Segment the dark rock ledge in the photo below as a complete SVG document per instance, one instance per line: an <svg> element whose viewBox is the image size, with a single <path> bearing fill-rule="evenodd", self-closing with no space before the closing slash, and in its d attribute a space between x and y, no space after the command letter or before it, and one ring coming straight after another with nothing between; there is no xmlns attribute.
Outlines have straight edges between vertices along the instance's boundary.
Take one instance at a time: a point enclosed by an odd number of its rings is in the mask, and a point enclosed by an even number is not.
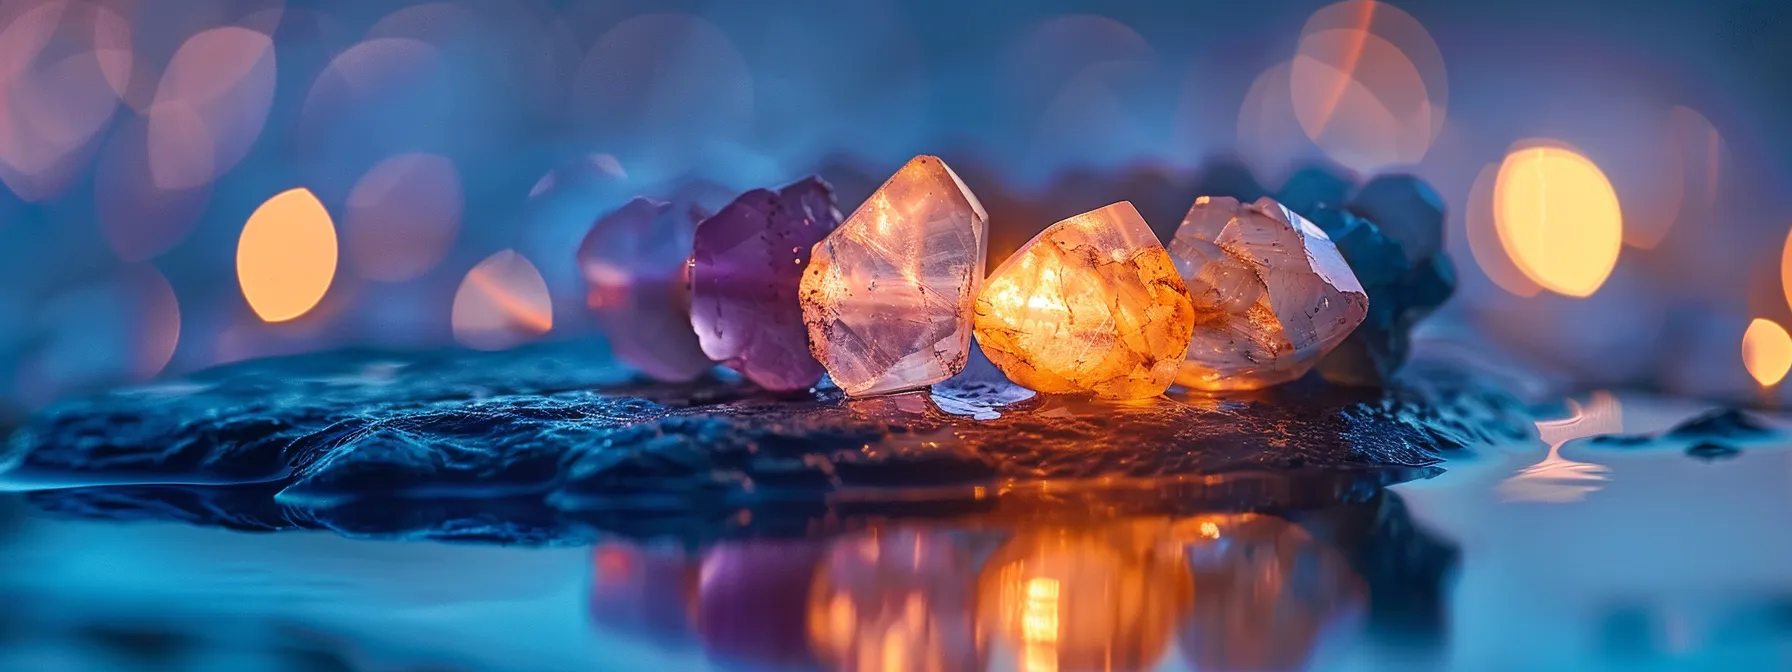
<svg viewBox="0 0 1792 672"><path fill-rule="evenodd" d="M241 363L150 386L67 402L33 415L8 441L4 479L11 489L29 489L41 507L109 517L171 518L246 528L339 527L354 514L317 522L315 511L341 511L362 500L407 500L426 524L380 517L374 528L432 527L472 511L483 531L513 501L521 518L567 512L681 516L781 503L797 506L819 502L919 506L918 502L983 498L991 485L1007 492L1041 482L1207 484L1222 475L1317 474L1335 487L1373 486L1425 475L1447 455L1485 443L1528 437L1531 425L1518 402L1453 365L1420 359L1392 391L1367 392L1306 382L1251 396L1220 398L1187 396L1124 404L1032 395L980 366L933 392L848 401L834 391L775 398L722 376L682 386L644 383L605 356L602 344L561 342L501 353L331 353Z"/></svg>

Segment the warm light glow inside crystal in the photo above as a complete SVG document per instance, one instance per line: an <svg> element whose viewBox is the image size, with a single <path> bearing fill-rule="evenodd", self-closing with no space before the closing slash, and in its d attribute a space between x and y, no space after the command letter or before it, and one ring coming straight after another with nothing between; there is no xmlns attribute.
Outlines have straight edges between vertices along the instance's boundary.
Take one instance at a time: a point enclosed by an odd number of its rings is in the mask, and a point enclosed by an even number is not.
<svg viewBox="0 0 1792 672"><path fill-rule="evenodd" d="M1297 379L1346 338L1365 318L1369 301L1364 290L1329 238L1317 227L1268 197L1246 206L1235 199L1202 197L1195 202L1170 244L1170 252L1192 298L1197 317L1194 334L1175 382L1202 390L1238 390L1257 389Z"/></svg>
<svg viewBox="0 0 1792 672"><path fill-rule="evenodd" d="M1170 386L1188 344L1195 318L1190 299L1168 253L1130 203L1121 202L1058 222L1035 237L991 275L977 301L975 331L983 351L1012 381L1043 393L1092 393L1108 398L1131 399L1158 396Z"/></svg>
<svg viewBox="0 0 1792 672"><path fill-rule="evenodd" d="M833 233L814 247L812 257L802 279L800 295L812 353L840 388L850 395L868 395L920 388L946 379L963 369L968 356L972 305L981 281L987 246L987 216L975 197L938 157L918 156L902 167Z"/></svg>

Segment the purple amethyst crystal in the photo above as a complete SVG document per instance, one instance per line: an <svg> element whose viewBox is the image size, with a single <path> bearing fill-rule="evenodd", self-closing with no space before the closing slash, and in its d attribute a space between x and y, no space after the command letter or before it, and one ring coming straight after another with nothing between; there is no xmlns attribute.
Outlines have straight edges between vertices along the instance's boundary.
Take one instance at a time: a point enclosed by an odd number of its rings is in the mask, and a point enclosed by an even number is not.
<svg viewBox="0 0 1792 672"><path fill-rule="evenodd" d="M783 187L778 193L763 188L747 192L698 225L691 264L691 321L704 354L734 369L759 386L776 391L802 390L817 383L825 370L810 354L798 289L813 246L835 229L841 221L830 185L813 176Z"/></svg>
<svg viewBox="0 0 1792 672"><path fill-rule="evenodd" d="M656 379L669 382L693 380L714 365L699 345L689 317L690 300L685 273L697 218L690 209L639 196L594 223L577 250L578 267L586 283L588 304L608 338L617 358Z"/></svg>

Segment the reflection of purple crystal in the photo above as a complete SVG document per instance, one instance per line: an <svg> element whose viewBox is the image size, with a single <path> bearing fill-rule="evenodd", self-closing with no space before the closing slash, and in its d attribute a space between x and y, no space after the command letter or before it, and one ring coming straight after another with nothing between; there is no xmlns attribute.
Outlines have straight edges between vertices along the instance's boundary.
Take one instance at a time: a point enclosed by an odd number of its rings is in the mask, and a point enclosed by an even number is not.
<svg viewBox="0 0 1792 672"><path fill-rule="evenodd" d="M807 615L812 578L821 554L819 548L807 541L751 541L714 547L706 554L700 570L697 618L698 632L707 651L714 657L727 661L776 667L803 668L810 662Z"/></svg>
<svg viewBox="0 0 1792 672"><path fill-rule="evenodd" d="M618 358L654 378L670 382L688 381L700 375L712 365L700 347L688 316L689 299L685 271L696 220L690 211L660 200L638 197L595 222L577 250L578 265L587 285L587 305L594 311Z"/></svg>
<svg viewBox="0 0 1792 672"><path fill-rule="evenodd" d="M732 367L763 388L782 391L804 389L818 382L824 370L810 353L798 295L800 282L814 245L836 228L841 219L828 183L811 176L774 192L762 188L747 192L701 223L696 232L691 269L691 318L703 350L710 358Z"/></svg>

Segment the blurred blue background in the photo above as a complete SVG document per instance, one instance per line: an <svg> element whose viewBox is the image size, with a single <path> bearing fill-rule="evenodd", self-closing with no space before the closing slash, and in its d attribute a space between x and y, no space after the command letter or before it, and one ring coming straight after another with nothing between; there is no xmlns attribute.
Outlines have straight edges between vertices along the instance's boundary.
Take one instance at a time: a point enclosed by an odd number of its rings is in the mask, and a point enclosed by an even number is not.
<svg viewBox="0 0 1792 672"><path fill-rule="evenodd" d="M1271 194L1294 169L1315 164L1358 178L1411 171L1431 182L1451 207L1448 243L1464 276L1458 298L1430 327L1440 338L1486 342L1569 380L1775 404L1792 354L1784 276L1792 50L1784 36L1792 8L1776 2L1510 0L1505 2L950 2L931 0L642 1L638 0L3 0L0 10L0 401L13 414L86 390L146 380L247 358L351 346L504 348L535 339L593 335L572 253L592 219L637 193L711 200L818 172L835 183L846 212L912 154L938 154L956 166L993 214L992 265L1054 219L1131 198L1162 233L1206 190L1249 191L1220 161L1240 161ZM1523 170L1557 190L1538 214L1520 206ZM1607 186L1622 214L1601 207Z"/></svg>

